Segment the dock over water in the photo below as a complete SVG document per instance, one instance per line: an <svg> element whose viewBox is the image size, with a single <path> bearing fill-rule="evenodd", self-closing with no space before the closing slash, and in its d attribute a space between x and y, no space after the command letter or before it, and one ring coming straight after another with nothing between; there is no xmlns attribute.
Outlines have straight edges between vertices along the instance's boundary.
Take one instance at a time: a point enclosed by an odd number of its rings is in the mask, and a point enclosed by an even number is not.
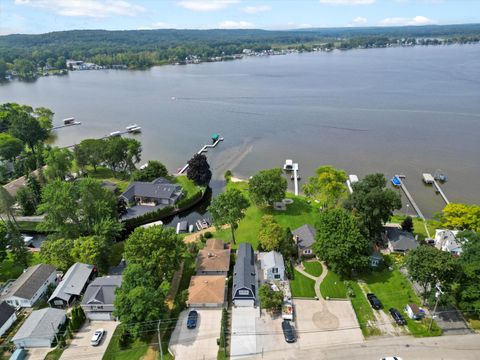
<svg viewBox="0 0 480 360"><path fill-rule="evenodd" d="M441 188L437 181L434 180L433 184L437 191L441 196L447 205L451 203L450 202L447 198L445 194Z"/></svg>
<svg viewBox="0 0 480 360"><path fill-rule="evenodd" d="M406 175L395 175L394 178L398 179L398 182L393 185L398 185L402 189L406 196L408 200L416 212L419 218L420 218L425 221L425 218L423 214L406 187L402 180L402 177L404 180L405 176Z"/></svg>
<svg viewBox="0 0 480 360"><path fill-rule="evenodd" d="M203 152L207 152L209 148L215 148L219 143L219 142L224 140L224 138L217 134L214 134L212 137L213 143L204 145L196 154L202 154ZM183 174L187 169L189 165L187 164L181 168L178 172L178 174Z"/></svg>

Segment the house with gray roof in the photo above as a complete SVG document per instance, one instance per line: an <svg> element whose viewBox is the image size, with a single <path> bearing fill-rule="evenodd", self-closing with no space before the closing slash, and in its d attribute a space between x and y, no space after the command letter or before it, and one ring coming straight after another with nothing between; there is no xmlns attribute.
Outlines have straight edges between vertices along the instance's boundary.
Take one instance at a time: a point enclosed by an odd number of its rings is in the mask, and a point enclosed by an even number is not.
<svg viewBox="0 0 480 360"><path fill-rule="evenodd" d="M123 199L130 205L124 218L131 218L140 216L146 213L158 210L167 206L172 206L183 196L183 190L180 185L170 183L166 178L158 178L150 182L144 182L138 181L132 182L120 196Z"/></svg>
<svg viewBox="0 0 480 360"><path fill-rule="evenodd" d="M434 241L435 247L440 250L448 252L454 255L459 256L463 251L461 242L457 239L458 231L459 230L437 229L435 235Z"/></svg>
<svg viewBox="0 0 480 360"><path fill-rule="evenodd" d="M9 284L5 287L0 295L0 301L3 300L14 307L32 307L39 298L44 295L51 284L56 284L57 276L56 270L53 266L44 264L39 264L28 268L13 282Z"/></svg>
<svg viewBox="0 0 480 360"><path fill-rule="evenodd" d="M9 329L16 320L17 318L15 308L14 308L4 301L0 301L0 337Z"/></svg>
<svg viewBox="0 0 480 360"><path fill-rule="evenodd" d="M283 256L279 253L275 251L269 251L271 252L261 253L258 255L263 273L263 280L268 281L281 280L281 281L285 280L285 268Z"/></svg>
<svg viewBox="0 0 480 360"><path fill-rule="evenodd" d="M44 309L33 311L11 340L18 348L28 348L51 347L55 339L66 319L65 311L60 309L44 308Z"/></svg>
<svg viewBox="0 0 480 360"><path fill-rule="evenodd" d="M254 307L257 296L257 275L255 261L255 255L252 246L248 243L241 243L237 252L233 278L232 297L234 305L242 307Z"/></svg>
<svg viewBox="0 0 480 360"><path fill-rule="evenodd" d="M122 279L122 275L114 275L110 276L106 276L97 278L89 284L82 299L81 306L85 313L86 317L90 320L116 320L113 315L114 307L115 291L121 285Z"/></svg>
<svg viewBox="0 0 480 360"><path fill-rule="evenodd" d="M385 226L383 235L384 241L386 241L391 252L404 253L408 252L410 250L414 249L419 246L418 242L412 233L402 230L401 227L394 225L390 226Z"/></svg>
<svg viewBox="0 0 480 360"><path fill-rule="evenodd" d="M70 267L63 277L62 280L51 295L48 301L51 307L66 307L72 304L76 300L80 298L81 294L85 291L88 284L94 276L94 266L82 263L76 263Z"/></svg>
<svg viewBox="0 0 480 360"><path fill-rule="evenodd" d="M298 253L299 257L310 257L314 256L314 253L312 247L315 242L316 236L316 230L312 225L306 224L292 231L293 238L298 249Z"/></svg>

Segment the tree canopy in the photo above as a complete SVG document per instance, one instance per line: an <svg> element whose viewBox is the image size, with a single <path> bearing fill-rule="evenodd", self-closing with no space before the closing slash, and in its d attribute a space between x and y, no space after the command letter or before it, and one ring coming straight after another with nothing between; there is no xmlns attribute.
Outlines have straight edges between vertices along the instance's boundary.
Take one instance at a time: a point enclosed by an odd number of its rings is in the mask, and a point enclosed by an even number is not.
<svg viewBox="0 0 480 360"><path fill-rule="evenodd" d="M346 204L346 208L353 210L360 220L362 226L369 238L373 239L381 234L384 223L390 220L394 210L401 208L401 199L398 193L386 187L387 181L383 174L378 173L368 175L360 181L353 184L353 192L350 196Z"/></svg>
<svg viewBox="0 0 480 360"><path fill-rule="evenodd" d="M284 199L287 188L287 181L282 174L282 169L277 168L260 171L250 179L248 189L250 198L253 203L259 206L271 206L274 202L278 202Z"/></svg>
<svg viewBox="0 0 480 360"><path fill-rule="evenodd" d="M473 314L480 315L480 236L478 233L471 231L466 231L458 234L457 238L467 239L462 243L463 251L459 259L459 265L461 266L462 274L458 282L457 301L461 309L470 312Z"/></svg>
<svg viewBox="0 0 480 360"><path fill-rule="evenodd" d="M316 241L313 246L314 251L317 256L326 262L327 266L339 275L349 277L352 271L357 271L362 270L368 267L371 248L369 241L362 235L358 227L355 217L342 208L325 210L320 213L316 227L317 233Z"/></svg>
<svg viewBox="0 0 480 360"><path fill-rule="evenodd" d="M273 250L280 251L283 241L285 237L285 231L281 225L276 221L272 215L264 215L261 220L260 227L259 235L258 236L260 245L263 250L268 252Z"/></svg>
<svg viewBox="0 0 480 360"><path fill-rule="evenodd" d="M259 287L259 297L261 306L268 311L274 312L275 311L280 311L282 306L283 298L283 291L273 291L268 284L265 284Z"/></svg>
<svg viewBox="0 0 480 360"><path fill-rule="evenodd" d="M453 229L466 230L470 230L480 232L480 206L476 205L471 205L455 203L449 203L443 210L443 224L448 228Z"/></svg>
<svg viewBox="0 0 480 360"><path fill-rule="evenodd" d="M187 171L187 177L198 185L208 185L212 176L209 164L208 164L206 156L202 154L195 154L189 161Z"/></svg>
<svg viewBox="0 0 480 360"><path fill-rule="evenodd" d="M45 162L47 166L45 170L45 175L48 179L52 180L57 179L61 180L65 180L66 176L70 173L73 157L71 152L67 149L61 149L56 147L46 151Z"/></svg>
<svg viewBox="0 0 480 360"><path fill-rule="evenodd" d="M245 211L249 205L247 198L237 189L230 189L225 192L218 195L213 199L208 209L211 214L213 224L218 228L224 225L230 225L233 243L235 243L235 229L239 221L245 217Z"/></svg>
<svg viewBox="0 0 480 360"><path fill-rule="evenodd" d="M137 170L133 172L133 179L136 181L143 181L150 182L160 177L168 177L168 171L164 164L158 161L154 161L150 160L147 164L147 166L142 169Z"/></svg>
<svg viewBox="0 0 480 360"><path fill-rule="evenodd" d="M316 169L315 176L309 178L309 182L303 186L303 191L307 196L325 203L332 208L337 205L342 197L345 197L347 193L347 188L346 184L347 176L344 170L337 169L331 166L328 165L322 166Z"/></svg>

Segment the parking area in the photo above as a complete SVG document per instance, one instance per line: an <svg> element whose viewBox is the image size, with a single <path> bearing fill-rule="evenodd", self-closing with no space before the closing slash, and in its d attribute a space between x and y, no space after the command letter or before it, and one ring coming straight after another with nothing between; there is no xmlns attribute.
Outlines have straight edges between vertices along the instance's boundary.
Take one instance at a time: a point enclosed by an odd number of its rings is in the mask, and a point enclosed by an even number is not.
<svg viewBox="0 0 480 360"><path fill-rule="evenodd" d="M298 335L298 346L303 350L310 348L317 348L323 346L330 346L340 344L345 344L358 343L364 340L363 336L359 327L357 319L351 304L349 301L302 300L296 299L294 303L295 305L296 318L295 322Z"/></svg>
<svg viewBox="0 0 480 360"><path fill-rule="evenodd" d="M71 343L64 351L59 360L75 360L88 358L94 360L101 360L107 348L113 334L116 328L119 324L119 322L111 321L91 321L90 323L87 321L79 332L75 333ZM105 334L101 342L98 346L91 346L90 341L93 334L96 330L101 328L105 330Z"/></svg>
<svg viewBox="0 0 480 360"><path fill-rule="evenodd" d="M299 346L297 342L293 343L287 343L284 337L282 327L282 319L281 315L271 315L262 310L261 315L256 321L257 345L257 352L262 353L267 353L274 352L281 353L284 357L290 352L298 348Z"/></svg>
<svg viewBox="0 0 480 360"><path fill-rule="evenodd" d="M220 336L222 309L196 309L199 315L197 325L195 329L187 329L186 325L189 310L187 309L181 313L178 320L174 331L172 334L169 345L169 349L173 353L176 360L215 359L217 358L218 349L217 340Z"/></svg>
<svg viewBox="0 0 480 360"><path fill-rule="evenodd" d="M241 358L247 356L253 356L258 353L257 344L256 327L256 323L260 315L258 308L248 307L232 307L232 319L231 348L230 353L231 359Z"/></svg>
<svg viewBox="0 0 480 360"><path fill-rule="evenodd" d="M53 350L53 348L30 348L32 349L28 349L27 354L26 360L44 360L46 356L49 352Z"/></svg>

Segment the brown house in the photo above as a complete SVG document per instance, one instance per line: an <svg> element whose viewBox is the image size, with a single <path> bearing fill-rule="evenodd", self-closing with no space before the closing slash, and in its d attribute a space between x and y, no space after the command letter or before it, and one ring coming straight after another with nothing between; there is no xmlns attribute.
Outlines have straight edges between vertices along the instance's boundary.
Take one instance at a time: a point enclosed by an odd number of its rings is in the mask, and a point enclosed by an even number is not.
<svg viewBox="0 0 480 360"><path fill-rule="evenodd" d="M230 249L225 248L225 244L223 240L215 239L208 239L206 243L206 247L199 251L197 258L196 267L196 271L197 275L222 275L223 277L227 276L230 265Z"/></svg>
<svg viewBox="0 0 480 360"><path fill-rule="evenodd" d="M217 275L204 275L200 276L191 276L190 285L188 291L188 298L187 305L190 307L221 307L225 305L226 295L226 280L225 276Z"/></svg>

